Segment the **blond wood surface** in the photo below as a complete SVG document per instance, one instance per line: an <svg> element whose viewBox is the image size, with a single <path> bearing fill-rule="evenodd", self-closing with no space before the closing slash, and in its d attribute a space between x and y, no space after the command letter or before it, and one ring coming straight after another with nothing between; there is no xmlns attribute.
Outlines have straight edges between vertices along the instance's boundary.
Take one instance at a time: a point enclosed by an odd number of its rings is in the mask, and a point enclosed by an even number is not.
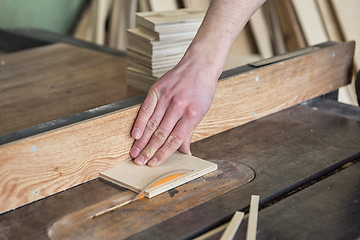
<svg viewBox="0 0 360 240"><path fill-rule="evenodd" d="M272 56L273 56L273 51L271 43L270 33L269 30L264 14L263 7L260 7L254 14L251 18L249 22L251 27L251 29L254 35L255 41L259 50L260 54L262 58L268 58Z"/></svg>
<svg viewBox="0 0 360 240"><path fill-rule="evenodd" d="M0 62L4 62L4 65L0 65L0 135L7 134L47 122L65 117L140 95L144 93L128 87L126 83L125 73L127 64L126 59L65 44L56 44L0 56Z"/></svg>
<svg viewBox="0 0 360 240"><path fill-rule="evenodd" d="M242 212L236 211L234 215L228 225L226 229L222 235L220 239L221 240L232 240L234 237L237 231L239 226L241 223L244 216L244 213Z"/></svg>
<svg viewBox="0 0 360 240"><path fill-rule="evenodd" d="M168 11L152 12L145 12L136 14L136 23L140 24L151 29L155 31L166 30L170 30L176 28L180 28L199 27L205 15L206 11L197 9L179 9L177 10Z"/></svg>
<svg viewBox="0 0 360 240"><path fill-rule="evenodd" d="M360 29L355 19L357 19L360 13L360 2L355 0L347 0L343 1L333 0L331 2L333 6L334 11L343 36L346 41L352 40L358 43L360 42ZM355 83L353 78L351 85L347 86L347 91L351 99L351 103L358 106L356 93L355 88ZM355 51L354 60L354 67L356 73L360 68L360 48L356 47Z"/></svg>
<svg viewBox="0 0 360 240"><path fill-rule="evenodd" d="M306 40L308 45L318 44L323 42L328 41L328 39L325 28L323 24L321 16L316 4L316 0L292 0L293 5L295 9L296 14L298 18Z"/></svg>
<svg viewBox="0 0 360 240"><path fill-rule="evenodd" d="M255 240L256 238L257 223L258 217L259 199L261 198L257 195L253 195L251 196L250 209L248 221L247 231L246 240Z"/></svg>
<svg viewBox="0 0 360 240"><path fill-rule="evenodd" d="M335 15L333 7L330 1L326 0L317 0L317 4L322 17L323 21L329 40L339 42L344 40L344 39L340 30L340 27ZM339 88L339 94L338 101L341 102L348 104L357 105L356 96L354 86L353 84L352 84Z"/></svg>
<svg viewBox="0 0 360 240"><path fill-rule="evenodd" d="M86 181L96 178L100 172L115 166L122 162L131 160L129 153L133 140L130 136L130 132L140 106L134 106L107 115L74 124L70 126L34 136L8 144L0 146L0 211L3 212L77 185ZM354 42L338 44L315 52L237 75L232 76L219 82L216 94L210 110L198 127L195 132L192 141L196 141L286 108L315 97L332 91L349 82L349 69L351 65L354 48Z"/></svg>
<svg viewBox="0 0 360 240"><path fill-rule="evenodd" d="M163 11L174 10L178 8L176 0L148 0L150 5L151 11Z"/></svg>
<svg viewBox="0 0 360 240"><path fill-rule="evenodd" d="M172 156L169 157L165 163L157 167L141 166L136 165L132 162L124 162L115 167L100 173L100 177L113 183L139 193L141 191L152 181L168 173L180 170L186 170L185 174L162 184L158 186L155 186L145 191L145 196L150 198L197 178L217 169L217 165L208 161L206 161L196 157L183 154L179 152L175 152Z"/></svg>

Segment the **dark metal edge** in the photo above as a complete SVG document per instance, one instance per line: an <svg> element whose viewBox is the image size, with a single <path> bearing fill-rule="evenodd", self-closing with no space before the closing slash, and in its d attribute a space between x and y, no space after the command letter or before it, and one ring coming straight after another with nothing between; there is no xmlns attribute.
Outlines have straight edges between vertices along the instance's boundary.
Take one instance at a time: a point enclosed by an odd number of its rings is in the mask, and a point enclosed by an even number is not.
<svg viewBox="0 0 360 240"><path fill-rule="evenodd" d="M103 106L80 113L63 118L58 119L45 123L11 133L1 136L0 137L0 146L4 144L8 143L25 138L38 134L53 130L83 121L87 120L107 114L130 107L139 104L141 104L144 100L147 94L143 95L121 101Z"/></svg>

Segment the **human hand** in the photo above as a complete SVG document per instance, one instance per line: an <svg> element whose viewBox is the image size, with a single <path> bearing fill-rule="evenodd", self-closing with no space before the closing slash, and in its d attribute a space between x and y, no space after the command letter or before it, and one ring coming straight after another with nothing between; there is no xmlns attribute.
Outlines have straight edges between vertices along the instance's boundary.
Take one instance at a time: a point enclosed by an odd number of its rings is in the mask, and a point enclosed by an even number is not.
<svg viewBox="0 0 360 240"><path fill-rule="evenodd" d="M145 100L141 107L132 131L132 135L136 140L130 152L137 165L143 165L156 166L162 163L173 153L178 149L185 154L191 154L190 149L191 138L195 129L201 121L209 109L216 90L217 80L221 71L216 71L201 61L195 62L185 58L173 69L167 73L151 87Z"/></svg>

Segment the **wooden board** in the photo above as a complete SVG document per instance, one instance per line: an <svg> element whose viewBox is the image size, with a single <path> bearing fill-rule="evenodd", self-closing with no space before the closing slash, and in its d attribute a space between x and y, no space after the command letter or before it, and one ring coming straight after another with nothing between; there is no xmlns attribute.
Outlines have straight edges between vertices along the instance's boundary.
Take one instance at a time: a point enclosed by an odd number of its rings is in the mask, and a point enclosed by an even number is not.
<svg viewBox="0 0 360 240"><path fill-rule="evenodd" d="M260 7L254 14L250 19L249 24L250 22L251 29L254 35L255 41L257 46L259 50L259 52L262 58L268 58L274 55L271 43L270 33L269 30L264 14L263 7Z"/></svg>
<svg viewBox="0 0 360 240"><path fill-rule="evenodd" d="M315 0L292 0L293 5L295 9L296 14L298 18L306 40L308 45L312 45L317 44L328 41L328 39L324 25L319 11L318 10Z"/></svg>
<svg viewBox="0 0 360 240"><path fill-rule="evenodd" d="M91 119L4 145L0 146L0 204L0 212L9 210L69 188L97 177L99 173L131 159L129 152L134 140L130 136L131 129L139 109L139 104ZM273 113L307 100L334 90L350 82L354 42L330 45L308 54L258 68L251 68L247 71L234 73L229 72L219 81L216 94L210 110L207 114L194 133L192 141L196 141Z"/></svg>
<svg viewBox="0 0 360 240"><path fill-rule="evenodd" d="M155 12L151 12L137 13L136 18L136 23L144 26L154 31L166 30L170 30L176 28L198 28L201 24L206 12L205 10L193 9L177 9L179 10L167 11Z"/></svg>
<svg viewBox="0 0 360 240"><path fill-rule="evenodd" d="M232 240L234 237L238 229L238 228L242 221L244 214L244 212L236 211L235 213L221 237L220 240Z"/></svg>
<svg viewBox="0 0 360 240"><path fill-rule="evenodd" d="M150 7L152 11L163 11L174 10L178 8L176 0L148 0L149 2Z"/></svg>
<svg viewBox="0 0 360 240"><path fill-rule="evenodd" d="M279 19L282 30L284 36L284 40L288 51L293 51L306 46L305 40L300 28L298 20L297 20L295 12L291 3L291 1L287 0L274 0L274 4L279 17Z"/></svg>
<svg viewBox="0 0 360 240"><path fill-rule="evenodd" d="M146 165L144 166L139 166L130 161L122 163L115 167L100 173L100 177L112 183L126 188L138 193L142 191L149 184L154 180L168 173L178 170L185 170L184 174L171 180L157 186L152 187L144 192L146 197L151 198L157 195L204 175L217 169L217 165L193 156L186 155L179 152L176 152L166 160L167 161L158 167L153 168Z"/></svg>
<svg viewBox="0 0 360 240"><path fill-rule="evenodd" d="M355 0L345 0L341 1L337 0L332 0L332 5L333 3L335 13L337 17L342 32L346 41L350 39L360 43L360 29L357 23L358 22L353 20L359 17L360 11L360 2ZM360 48L357 47L355 52L354 61L355 66L357 71L360 67Z"/></svg>
<svg viewBox="0 0 360 240"><path fill-rule="evenodd" d="M317 4L321 13L321 14L326 31L329 38L329 40L339 42L344 40L342 34L340 30L340 27L335 15L333 7L330 1L326 0L317 0ZM357 105L355 92L354 87L353 85L346 85L348 86L341 87L339 90L338 101L349 104L356 105Z"/></svg>
<svg viewBox="0 0 360 240"><path fill-rule="evenodd" d="M127 63L126 59L66 44L60 43L0 56L0 70L0 135L4 135L40 124L72 115L143 94L144 92L127 87L125 75Z"/></svg>

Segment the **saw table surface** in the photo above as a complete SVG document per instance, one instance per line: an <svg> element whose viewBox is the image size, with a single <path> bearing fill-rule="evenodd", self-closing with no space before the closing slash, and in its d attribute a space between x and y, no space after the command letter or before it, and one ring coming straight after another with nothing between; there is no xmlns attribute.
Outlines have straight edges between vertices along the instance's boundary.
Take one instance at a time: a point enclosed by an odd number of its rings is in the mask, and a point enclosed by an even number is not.
<svg viewBox="0 0 360 240"><path fill-rule="evenodd" d="M360 125L360 109L320 98L309 101L301 105L297 105L192 143L191 149L194 156L217 163L220 170L178 187L151 199L143 199L126 205L118 209L95 218L82 218L82 213L91 211L93 206L116 196L130 194L126 190L95 179L7 212L0 215L0 239L192 239L220 226L230 220L235 211L248 211L251 195L260 195L260 206L257 239L358 239L360 235L359 193ZM60 71L58 78L69 84L61 89L58 94L70 97L79 90L81 100L81 81L74 85L67 81L70 73L77 75L74 66L63 66L67 73ZM83 57L90 56L87 50L57 43L43 48L53 50L80 51ZM84 67L85 71L82 80L95 76L99 79L104 72L91 72L91 64L103 64L91 58ZM83 92L85 108L78 111L85 111L98 106L91 104L92 93L96 90L90 83L90 92ZM57 91L57 87L52 88L51 80L43 76L39 76L40 85L49 91ZM246 215L235 238L244 240L247 221ZM123 96L134 96L140 93L127 89ZM113 95L111 84L104 83L108 90L106 95ZM65 109L69 110L78 104L64 103ZM112 56L102 55L112 67ZM55 100L48 102L52 109L59 102ZM222 232L207 238L218 239ZM113 75L112 83L121 85ZM103 99L107 102L120 101L116 99ZM30 81L28 86L36 85L36 81ZM18 111L27 111L22 105ZM50 37L46 35L47 44ZM120 58L114 61L125 61ZM37 40L35 44L43 44Z"/></svg>
<svg viewBox="0 0 360 240"><path fill-rule="evenodd" d="M192 191L185 185L181 188L177 188L152 199L146 199L147 203L141 202L130 204L82 226L73 226L76 234L70 238L90 238L123 239L125 231L130 239L187 239L198 235L227 221L236 210L243 210L248 207L251 194L260 194L261 206L316 179L348 162L359 159L360 123L356 120L345 118L311 107L299 105L202 140L192 144L192 151L194 155L207 160L218 159L242 163L250 167L255 171L256 177L251 182L203 202L195 203L191 201L178 203L169 208L169 200L188 194L193 197L203 194L203 190ZM19 239L23 236L39 239L49 239L47 232L50 226L66 215L108 198L123 191L98 180L94 180L84 184L4 214L0 216L0 226L3 237L10 239ZM309 188L298 192L289 197L273 204L259 213L259 225L258 230L261 234L262 222L270 221L271 208L277 213L275 218L279 223L273 232L265 234L264 240L269 236L277 236L281 238L284 229L293 227L291 219L299 221L299 217L325 221L328 215L311 211L312 215L298 208L294 209L287 202L294 198L299 204L332 210L335 216L342 208L329 206L329 199L339 200L349 204L345 211L358 211L358 190L355 183L349 184L350 188L319 192L319 196L309 199L304 202L300 201L310 195L317 195L318 190L310 191L317 186L323 186L322 181ZM315 233L317 239L324 239L329 233L347 236L360 236L360 230L354 231L355 224L359 223L359 215L348 215L357 221L347 221L348 228L318 228ZM337 174L342 180L339 185L346 185L346 181L355 182L359 179L359 172L344 174L354 168L350 165L349 170L333 174L329 179L337 179ZM176 211L180 208L187 210L169 218L165 213ZM127 217L132 224L123 229L121 225ZM309 227L310 231L311 224L304 223L300 229ZM154 204L159 207L142 211ZM283 214L282 208L288 209L289 214ZM293 239L303 239L303 235L297 235ZM129 216L137 216L134 220L130 220ZM150 220L154 218L154 225Z"/></svg>

